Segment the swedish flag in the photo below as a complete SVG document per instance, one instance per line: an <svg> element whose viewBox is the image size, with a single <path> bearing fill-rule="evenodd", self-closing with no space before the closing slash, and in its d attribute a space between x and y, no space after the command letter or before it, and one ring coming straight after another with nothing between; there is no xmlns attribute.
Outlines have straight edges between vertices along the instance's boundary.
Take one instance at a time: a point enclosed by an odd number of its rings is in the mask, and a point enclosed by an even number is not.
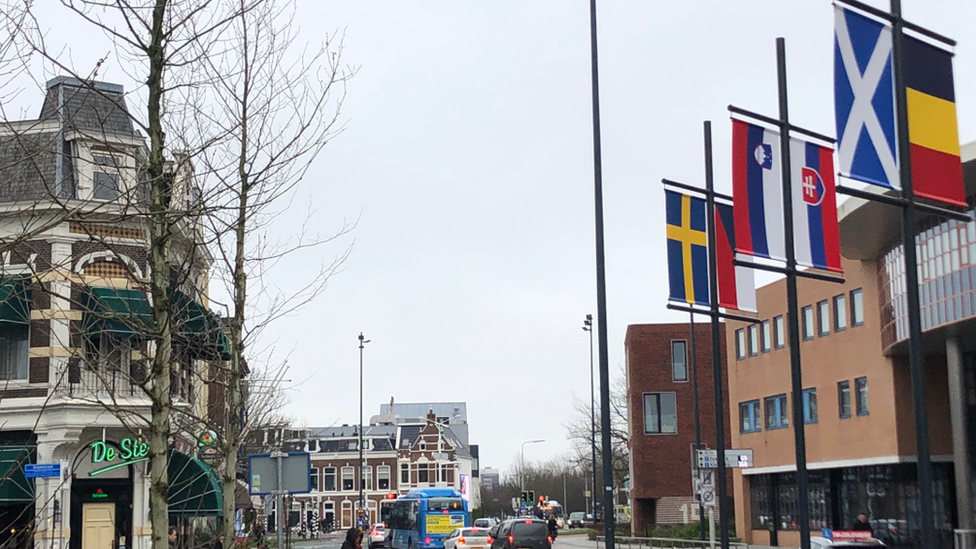
<svg viewBox="0 0 976 549"><path fill-rule="evenodd" d="M666 189L667 247L670 295L668 300L706 306L709 306L708 263L706 223L706 200Z"/></svg>

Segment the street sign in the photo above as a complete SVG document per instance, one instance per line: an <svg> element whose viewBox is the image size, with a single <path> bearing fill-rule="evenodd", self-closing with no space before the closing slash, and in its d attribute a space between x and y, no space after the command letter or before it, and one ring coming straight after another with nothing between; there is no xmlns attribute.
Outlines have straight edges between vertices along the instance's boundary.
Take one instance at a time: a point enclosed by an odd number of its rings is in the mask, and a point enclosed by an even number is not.
<svg viewBox="0 0 976 549"><path fill-rule="evenodd" d="M282 470L281 469L282 488L278 486L278 466L279 458L270 454L254 454L248 456L248 474L249 494L254 495L269 495L281 491L288 493L307 493L311 491L310 478L310 454L306 452L289 452L280 459Z"/></svg>
<svg viewBox="0 0 976 549"><path fill-rule="evenodd" d="M728 468L751 468L753 465L753 449L727 449L725 452L725 466ZM698 450L698 467L702 469L716 469L718 466L717 450Z"/></svg>
<svg viewBox="0 0 976 549"><path fill-rule="evenodd" d="M25 478L61 478L61 463L52 463L50 464L25 464L24 468Z"/></svg>
<svg viewBox="0 0 976 549"><path fill-rule="evenodd" d="M695 478L694 477L696 499L705 507L710 507L715 505L715 488L714 483L715 471L711 469L699 469Z"/></svg>

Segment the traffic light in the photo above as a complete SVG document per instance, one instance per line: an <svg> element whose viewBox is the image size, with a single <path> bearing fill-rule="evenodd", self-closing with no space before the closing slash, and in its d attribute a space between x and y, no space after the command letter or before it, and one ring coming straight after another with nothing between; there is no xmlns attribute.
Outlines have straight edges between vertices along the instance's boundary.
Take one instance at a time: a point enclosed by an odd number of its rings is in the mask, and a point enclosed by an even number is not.
<svg viewBox="0 0 976 549"><path fill-rule="evenodd" d="M523 491L521 494L521 501L523 505L527 505L530 501L529 497L529 492Z"/></svg>
<svg viewBox="0 0 976 549"><path fill-rule="evenodd" d="M546 501L546 496L542 495L541 494L538 498L538 502L541 504L545 502L543 501Z"/></svg>
<svg viewBox="0 0 976 549"><path fill-rule="evenodd" d="M528 494L528 498L527 503L531 504L530 505L534 504L535 500L535 492L533 491L529 491Z"/></svg>

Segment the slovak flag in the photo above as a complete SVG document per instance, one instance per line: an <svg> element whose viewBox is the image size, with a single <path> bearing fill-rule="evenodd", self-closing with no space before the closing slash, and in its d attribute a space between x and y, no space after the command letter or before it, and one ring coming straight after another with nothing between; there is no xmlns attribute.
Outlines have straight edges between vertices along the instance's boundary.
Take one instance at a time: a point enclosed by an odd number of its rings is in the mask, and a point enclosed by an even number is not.
<svg viewBox="0 0 976 549"><path fill-rule="evenodd" d="M763 258L785 261L785 237L782 201L782 172L779 131L733 119L733 191L736 252ZM798 265L841 272L840 251L833 162L833 150L794 138L790 140L791 178L795 259Z"/></svg>

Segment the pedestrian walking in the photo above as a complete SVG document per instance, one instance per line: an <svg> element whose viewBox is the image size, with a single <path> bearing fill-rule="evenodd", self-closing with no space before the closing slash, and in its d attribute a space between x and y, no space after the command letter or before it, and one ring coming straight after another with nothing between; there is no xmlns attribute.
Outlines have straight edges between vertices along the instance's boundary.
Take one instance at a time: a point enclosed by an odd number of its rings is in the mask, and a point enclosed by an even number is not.
<svg viewBox="0 0 976 549"><path fill-rule="evenodd" d="M177 545L178 533L177 528L170 526L168 532L168 541L169 549L176 549Z"/></svg>
<svg viewBox="0 0 976 549"><path fill-rule="evenodd" d="M348 530L345 539L342 544L341 549L357 549L357 536L361 535L361 532L357 528L353 527Z"/></svg>

